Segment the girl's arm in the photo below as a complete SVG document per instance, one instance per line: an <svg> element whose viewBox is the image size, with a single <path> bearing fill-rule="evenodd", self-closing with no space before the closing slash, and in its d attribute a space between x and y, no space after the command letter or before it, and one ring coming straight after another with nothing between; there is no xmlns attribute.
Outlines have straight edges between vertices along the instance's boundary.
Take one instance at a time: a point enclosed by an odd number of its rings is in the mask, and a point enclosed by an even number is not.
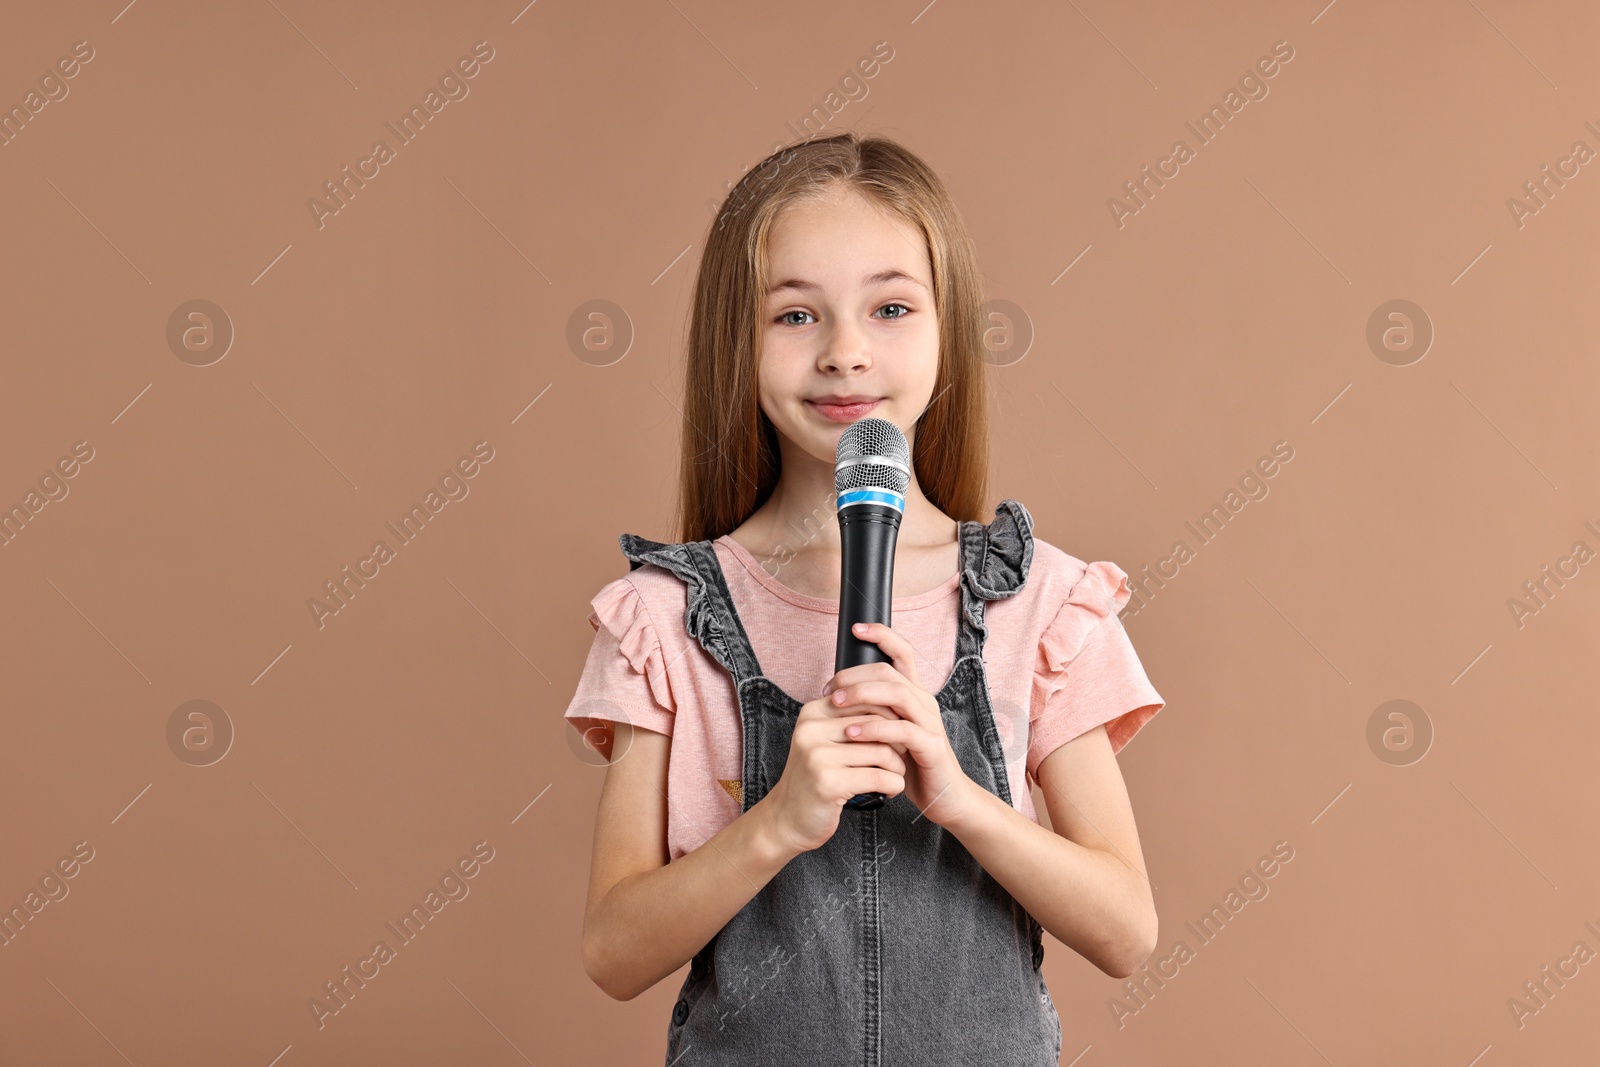
<svg viewBox="0 0 1600 1067"><path fill-rule="evenodd" d="M625 754L609 765L600 798L582 940L583 963L590 978L613 999L628 1001L687 963L800 849L789 846L775 830L772 804L757 803L698 848L669 863L666 827L667 766L671 738L665 735L618 722L611 751Z"/></svg>
<svg viewBox="0 0 1600 1067"><path fill-rule="evenodd" d="M1150 955L1156 947L1158 921L1127 790L1103 726L1098 726L1053 751L1038 767L1037 777L1045 798L1054 833L969 779L968 795L951 821L939 820L1047 931L1114 978L1128 978Z"/></svg>

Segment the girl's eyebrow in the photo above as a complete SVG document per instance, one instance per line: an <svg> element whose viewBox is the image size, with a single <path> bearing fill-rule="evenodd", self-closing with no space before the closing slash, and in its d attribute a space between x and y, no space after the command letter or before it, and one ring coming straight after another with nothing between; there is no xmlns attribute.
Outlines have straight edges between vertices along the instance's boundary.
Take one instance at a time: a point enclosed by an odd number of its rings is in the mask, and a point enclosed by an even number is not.
<svg viewBox="0 0 1600 1067"><path fill-rule="evenodd" d="M892 281L904 281L928 291L927 286L917 279L898 269L889 268L867 276L861 280L864 287L879 285ZM819 284L801 279L789 279L767 289L769 295L785 289L800 291L816 291L821 289Z"/></svg>

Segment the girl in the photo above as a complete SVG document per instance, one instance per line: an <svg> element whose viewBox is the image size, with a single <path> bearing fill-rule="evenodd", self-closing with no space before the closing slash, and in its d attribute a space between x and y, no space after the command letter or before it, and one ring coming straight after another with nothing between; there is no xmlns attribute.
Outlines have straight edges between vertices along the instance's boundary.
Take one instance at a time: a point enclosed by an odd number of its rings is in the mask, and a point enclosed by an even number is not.
<svg viewBox="0 0 1600 1067"><path fill-rule="evenodd" d="M988 399L980 325L981 281L970 242L942 182L924 162L891 141L848 133L776 152L732 189L711 231L697 278L684 400L678 544L620 536L631 569L592 599L595 640L567 716L609 763L598 812L583 939L585 971L612 998L630 999L690 962L666 1037L668 1064L1055 1065L1061 1049L1060 1023L1041 973L1043 928L1113 977L1127 977L1155 947L1156 915L1127 792L1114 755L1162 706L1116 616L1131 595L1125 573L1110 562L1086 563L1034 537L1029 511L1005 499L985 524ZM911 445L914 467L896 547L891 624L859 632L892 659L833 672L841 556L832 471L843 427L869 413L898 425ZM891 798L877 811L844 810L846 799L875 790ZM1043 790L1054 833L1037 822L1030 785Z"/></svg>

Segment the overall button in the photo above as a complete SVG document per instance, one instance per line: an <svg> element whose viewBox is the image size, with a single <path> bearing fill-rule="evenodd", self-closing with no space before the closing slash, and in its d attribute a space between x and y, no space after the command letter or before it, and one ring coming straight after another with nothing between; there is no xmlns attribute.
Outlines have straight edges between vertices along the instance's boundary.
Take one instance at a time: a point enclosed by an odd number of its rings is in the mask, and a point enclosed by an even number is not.
<svg viewBox="0 0 1600 1067"><path fill-rule="evenodd" d="M674 1025L682 1025L685 1021L689 1013L689 1008L686 1001L680 1000L676 1005L672 1017Z"/></svg>

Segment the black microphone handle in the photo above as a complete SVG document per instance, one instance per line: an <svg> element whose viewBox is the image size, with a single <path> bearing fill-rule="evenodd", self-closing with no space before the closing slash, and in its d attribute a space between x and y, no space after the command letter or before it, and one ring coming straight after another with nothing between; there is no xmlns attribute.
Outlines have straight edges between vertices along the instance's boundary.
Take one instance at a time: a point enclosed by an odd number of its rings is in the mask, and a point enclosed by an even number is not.
<svg viewBox="0 0 1600 1067"><path fill-rule="evenodd" d="M857 622L892 624L891 615L894 556L901 515L900 510L883 504L850 504L838 511L842 552L839 624L834 671L868 663L891 661L877 644L857 638L850 629ZM887 799L880 791L859 794L844 803L847 810L866 811L880 808Z"/></svg>

